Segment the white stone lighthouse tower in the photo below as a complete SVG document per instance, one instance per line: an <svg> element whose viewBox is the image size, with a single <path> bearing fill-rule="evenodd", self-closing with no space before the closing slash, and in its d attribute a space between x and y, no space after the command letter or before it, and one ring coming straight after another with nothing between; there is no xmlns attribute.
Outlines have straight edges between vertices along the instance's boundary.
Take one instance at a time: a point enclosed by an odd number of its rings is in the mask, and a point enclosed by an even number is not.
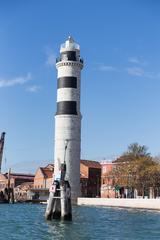
<svg viewBox="0 0 160 240"><path fill-rule="evenodd" d="M72 198L74 201L80 194L80 163L81 141L81 124L80 101L80 92L81 70L83 67L83 62L80 56L80 46L74 42L73 38L69 37L65 43L61 45L60 50L60 56L56 62L56 67L58 72L57 81L57 111L55 117L55 154L54 156L55 162L54 179L59 178L60 172L60 163L66 162L66 180L68 180L71 186Z"/></svg>

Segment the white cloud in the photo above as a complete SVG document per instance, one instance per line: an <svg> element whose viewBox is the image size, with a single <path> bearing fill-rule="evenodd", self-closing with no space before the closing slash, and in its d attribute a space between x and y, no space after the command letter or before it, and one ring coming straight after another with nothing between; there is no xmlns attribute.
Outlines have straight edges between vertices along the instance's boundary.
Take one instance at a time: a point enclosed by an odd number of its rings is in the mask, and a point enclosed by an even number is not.
<svg viewBox="0 0 160 240"><path fill-rule="evenodd" d="M53 51L53 50L48 47L46 47L45 49L46 57L47 55L46 65L51 67L55 66L56 61L56 57Z"/></svg>
<svg viewBox="0 0 160 240"><path fill-rule="evenodd" d="M27 86L26 91L34 93L38 92L41 88L41 87L37 85L33 85L28 87Z"/></svg>
<svg viewBox="0 0 160 240"><path fill-rule="evenodd" d="M138 67L134 67L136 66L132 67L125 68L125 72L126 70L128 74L133 76L142 77L153 79L159 79L160 77L160 73L150 72L147 71L142 68Z"/></svg>
<svg viewBox="0 0 160 240"><path fill-rule="evenodd" d="M55 55L52 53L49 55L48 56L46 63L47 65L53 67L55 65L56 59Z"/></svg>
<svg viewBox="0 0 160 240"><path fill-rule="evenodd" d="M128 75L136 77L142 77L150 79L160 79L160 73L158 72L159 73L149 71L148 72L146 68L147 62L143 61L141 61L141 58L133 57L131 58L129 58L128 61L133 64L134 62L134 65L127 66L123 68L121 68L115 67L111 65L107 65L103 63L96 63L96 65L95 69L100 71L109 72L128 73Z"/></svg>
<svg viewBox="0 0 160 240"><path fill-rule="evenodd" d="M153 79L160 79L160 73L150 72L146 72L145 75L145 77Z"/></svg>
<svg viewBox="0 0 160 240"><path fill-rule="evenodd" d="M111 72L116 71L118 70L114 67L110 65L100 64L98 64L98 70L101 71L113 71Z"/></svg>
<svg viewBox="0 0 160 240"><path fill-rule="evenodd" d="M31 73L29 73L25 76L22 76L14 78L8 79L0 79L0 88L7 87L11 87L17 85L22 85L29 81L31 78Z"/></svg>
<svg viewBox="0 0 160 240"><path fill-rule="evenodd" d="M129 57L128 62L135 64L144 66L147 65L147 62L142 59L144 58L140 57Z"/></svg>
<svg viewBox="0 0 160 240"><path fill-rule="evenodd" d="M125 69L129 75L136 76L140 76L138 77L144 76L144 70L142 68L138 67L129 67Z"/></svg>

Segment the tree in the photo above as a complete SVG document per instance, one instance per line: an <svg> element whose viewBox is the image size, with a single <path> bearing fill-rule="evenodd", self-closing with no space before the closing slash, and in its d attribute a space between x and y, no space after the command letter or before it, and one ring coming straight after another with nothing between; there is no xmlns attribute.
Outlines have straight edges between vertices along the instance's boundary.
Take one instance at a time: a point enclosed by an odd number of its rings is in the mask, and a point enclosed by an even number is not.
<svg viewBox="0 0 160 240"><path fill-rule="evenodd" d="M114 177L116 186L117 185L127 188L137 189L140 195L144 196L146 192L148 192L150 187L157 189L160 187L160 166L158 162L154 161L154 160L148 152L148 148L144 145L142 146L137 143L132 143L134 144L130 144L126 152L115 161L116 164L114 170L113 168L112 174Z"/></svg>
<svg viewBox="0 0 160 240"><path fill-rule="evenodd" d="M139 157L150 156L150 153L146 152L148 151L148 147L144 145L142 145L142 146L137 143L133 143L129 145L128 148L127 153L126 151L125 155L130 155L135 157Z"/></svg>
<svg viewBox="0 0 160 240"><path fill-rule="evenodd" d="M126 163L142 157L149 157L150 155L150 153L148 153L148 147L144 145L142 145L142 146L137 143L133 143L129 145L127 151L123 153L120 157L115 160L115 162L122 162Z"/></svg>

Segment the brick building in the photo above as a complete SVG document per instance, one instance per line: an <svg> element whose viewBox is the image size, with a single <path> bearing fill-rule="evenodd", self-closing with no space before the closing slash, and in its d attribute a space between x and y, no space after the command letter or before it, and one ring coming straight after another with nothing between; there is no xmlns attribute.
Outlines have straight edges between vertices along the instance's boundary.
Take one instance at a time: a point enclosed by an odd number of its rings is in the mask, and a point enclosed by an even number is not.
<svg viewBox="0 0 160 240"><path fill-rule="evenodd" d="M81 196L84 197L100 197L101 176L101 165L99 162L86 160L81 160L80 163L80 176L81 192ZM33 195L35 199L36 198L42 199L44 200L48 198L49 190L50 187L52 182L52 178L54 170L54 166L53 164L49 164L45 167L41 167L37 169L34 180L34 184L31 195Z"/></svg>
<svg viewBox="0 0 160 240"><path fill-rule="evenodd" d="M54 170L54 165L52 164L48 164L47 166L43 167L39 167L36 172L35 175L34 181L33 188L29 190L28 194L28 198L31 200L40 201L46 201L48 199L49 193L49 189L52 183L52 179Z"/></svg>
<svg viewBox="0 0 160 240"><path fill-rule="evenodd" d="M101 187L101 197L104 198L115 198L116 194L115 188L114 179L112 175L112 171L116 165L116 163L115 162L107 161L102 161L101 163L102 173L101 184L102 182Z"/></svg>
<svg viewBox="0 0 160 240"><path fill-rule="evenodd" d="M33 174L17 173L10 173L10 185L13 189L14 188L21 184L25 182L33 182L34 180L34 176ZM4 190L7 186L8 188L8 173L4 173L6 174L0 174L0 191Z"/></svg>
<svg viewBox="0 0 160 240"><path fill-rule="evenodd" d="M80 172L81 176L80 180L81 186L81 191L82 197L100 197L101 179L101 165L99 162L87 160L81 160L80 163Z"/></svg>
<svg viewBox="0 0 160 240"><path fill-rule="evenodd" d="M53 164L49 164L45 167L39 167L36 172L35 174L34 183L34 188L37 189L41 188L48 189L50 188L52 181L53 174L54 170L54 166Z"/></svg>
<svg viewBox="0 0 160 240"><path fill-rule="evenodd" d="M15 201L17 201L21 202L25 201L29 199L28 194L29 191L31 191L29 190L33 188L33 182L25 182L21 184L14 188L14 195Z"/></svg>

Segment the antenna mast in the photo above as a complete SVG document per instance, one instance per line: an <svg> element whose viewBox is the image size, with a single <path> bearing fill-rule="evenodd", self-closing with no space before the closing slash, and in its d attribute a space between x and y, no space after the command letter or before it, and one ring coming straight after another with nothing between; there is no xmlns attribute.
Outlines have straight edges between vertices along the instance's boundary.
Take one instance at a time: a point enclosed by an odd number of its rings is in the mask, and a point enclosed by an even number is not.
<svg viewBox="0 0 160 240"><path fill-rule="evenodd" d="M1 172L2 160L3 154L4 144L5 136L5 132L2 132L0 140L0 174Z"/></svg>

